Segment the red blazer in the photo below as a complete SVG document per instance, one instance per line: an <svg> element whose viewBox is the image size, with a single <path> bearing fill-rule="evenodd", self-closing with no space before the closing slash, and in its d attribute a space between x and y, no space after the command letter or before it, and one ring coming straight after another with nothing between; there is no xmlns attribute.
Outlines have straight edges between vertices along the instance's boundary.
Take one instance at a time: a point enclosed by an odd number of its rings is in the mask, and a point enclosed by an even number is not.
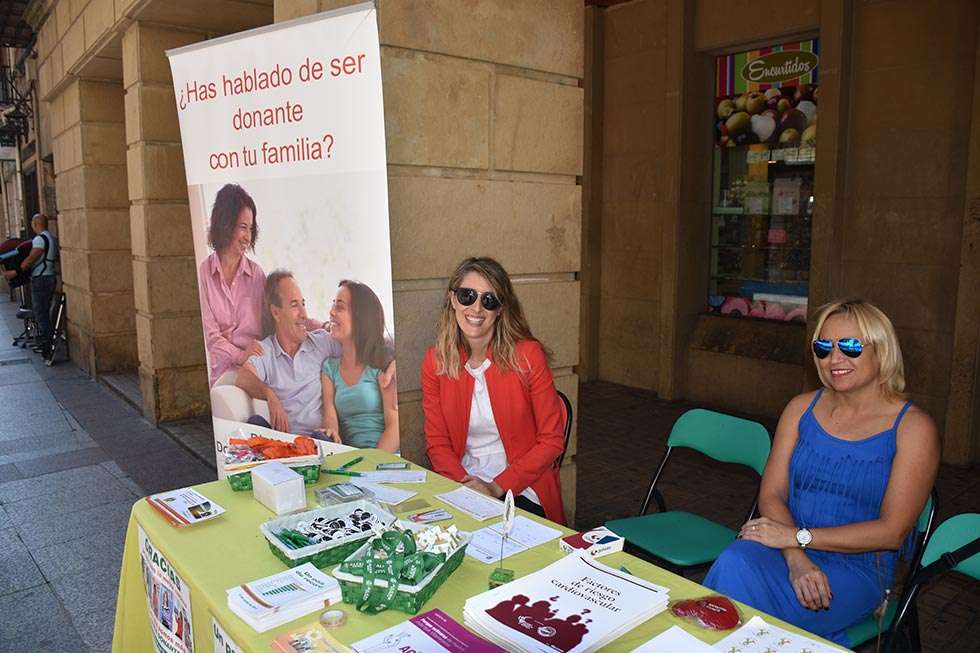
<svg viewBox="0 0 980 653"><path fill-rule="evenodd" d="M564 449L564 409L554 386L552 374L540 344L535 341L521 341L517 346L518 357L530 371L522 375L514 371L502 372L497 365L491 365L485 373L490 402L508 462L507 468L493 480L501 487L518 495L530 486L539 498L547 518L560 524L565 524L558 471L553 465ZM421 373L425 432L428 456L436 472L459 482L467 473L460 463L465 453L474 384L474 378L462 369L458 379L436 374L437 364L434 346L426 351Z"/></svg>

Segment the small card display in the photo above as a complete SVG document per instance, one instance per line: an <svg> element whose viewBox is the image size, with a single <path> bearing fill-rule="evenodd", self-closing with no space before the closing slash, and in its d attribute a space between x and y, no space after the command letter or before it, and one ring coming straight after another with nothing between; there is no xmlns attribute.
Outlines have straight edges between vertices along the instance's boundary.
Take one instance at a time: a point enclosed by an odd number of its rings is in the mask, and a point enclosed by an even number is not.
<svg viewBox="0 0 980 653"><path fill-rule="evenodd" d="M566 536L559 541L559 548L566 553L571 553L575 551L583 551L594 557L598 557L623 550L624 539L605 527L598 527L591 530Z"/></svg>

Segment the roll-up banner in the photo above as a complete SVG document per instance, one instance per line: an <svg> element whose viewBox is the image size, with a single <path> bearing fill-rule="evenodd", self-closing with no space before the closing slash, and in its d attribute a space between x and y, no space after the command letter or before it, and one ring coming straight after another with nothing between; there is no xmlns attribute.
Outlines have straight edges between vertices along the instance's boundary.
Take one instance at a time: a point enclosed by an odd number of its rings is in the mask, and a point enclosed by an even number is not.
<svg viewBox="0 0 980 653"><path fill-rule="evenodd" d="M394 335L382 86L376 7L370 2L169 51L181 132L196 261L219 477L226 476L225 466L246 463L250 453L228 439L259 437L291 441L297 434L355 447L399 448L394 365ZM335 451L340 447L325 443L324 450Z"/></svg>

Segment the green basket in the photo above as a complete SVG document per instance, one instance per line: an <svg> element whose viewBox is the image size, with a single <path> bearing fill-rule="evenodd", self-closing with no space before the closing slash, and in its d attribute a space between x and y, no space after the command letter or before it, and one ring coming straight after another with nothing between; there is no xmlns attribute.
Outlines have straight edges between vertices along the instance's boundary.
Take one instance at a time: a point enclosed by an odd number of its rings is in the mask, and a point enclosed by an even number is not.
<svg viewBox="0 0 980 653"><path fill-rule="evenodd" d="M461 564L465 555L466 548L472 537L470 533L462 533L462 541L459 547L451 554L447 560L415 584L400 581L398 591L387 607L409 614L417 614L422 607ZM363 578L341 571L339 567L332 572L340 583L343 602L356 605L362 599ZM383 595L388 587L387 580L375 578L373 592ZM348 559L357 560L367 553L370 544L366 543Z"/></svg>
<svg viewBox="0 0 980 653"><path fill-rule="evenodd" d="M294 466L288 465L292 470L300 474L304 479L304 483L308 485L314 484L319 481L321 468L319 463L313 464L306 464ZM225 476L234 491L248 491L252 490L251 468L248 470Z"/></svg>
<svg viewBox="0 0 980 653"><path fill-rule="evenodd" d="M371 530L340 541L315 544L301 549L289 549L273 534L283 528L293 529L298 521L308 521L319 516L330 518L346 515L358 507L376 513L383 524L388 526L396 521L396 517L376 504L363 499L333 506L322 507L307 511L277 518L261 524L260 529L266 539L272 553L288 567L294 567L309 562L320 569L340 563L362 546L374 534Z"/></svg>

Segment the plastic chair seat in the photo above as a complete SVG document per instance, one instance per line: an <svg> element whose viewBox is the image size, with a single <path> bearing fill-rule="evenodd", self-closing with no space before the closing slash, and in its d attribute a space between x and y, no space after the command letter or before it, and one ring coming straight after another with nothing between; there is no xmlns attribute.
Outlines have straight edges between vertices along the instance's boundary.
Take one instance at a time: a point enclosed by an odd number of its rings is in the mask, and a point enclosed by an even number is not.
<svg viewBox="0 0 980 653"><path fill-rule="evenodd" d="M667 511L636 517L613 520L606 523L606 527L624 538L631 544L672 564L684 567L702 565L714 561L727 546L736 539L737 532L698 515L682 511Z"/></svg>

